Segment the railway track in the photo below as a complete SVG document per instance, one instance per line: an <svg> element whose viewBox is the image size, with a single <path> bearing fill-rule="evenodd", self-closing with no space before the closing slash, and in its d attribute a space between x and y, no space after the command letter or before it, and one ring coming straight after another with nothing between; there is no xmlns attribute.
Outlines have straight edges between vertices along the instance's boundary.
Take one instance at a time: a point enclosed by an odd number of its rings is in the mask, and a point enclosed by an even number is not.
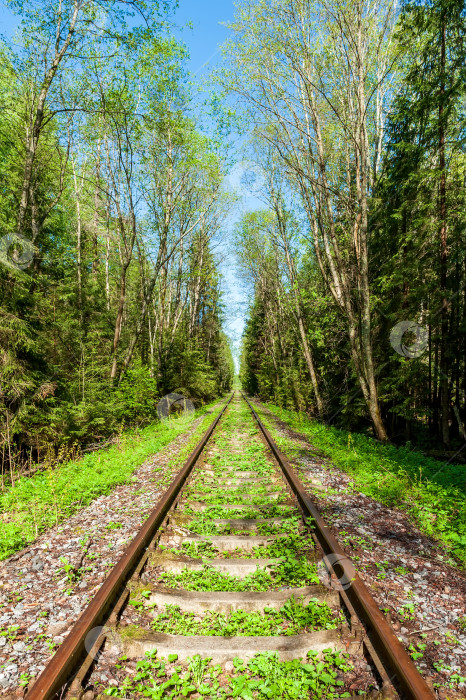
<svg viewBox="0 0 466 700"><path fill-rule="evenodd" d="M196 447L161 500L41 675L26 693L27 700L61 697L90 699L102 693L119 697L205 697L218 698L241 697L339 697L350 689L350 679L361 678L377 697L404 697L419 700L434 697L321 516L288 462L278 449L247 399L235 393ZM288 686L297 694L282 695L280 688Z"/></svg>

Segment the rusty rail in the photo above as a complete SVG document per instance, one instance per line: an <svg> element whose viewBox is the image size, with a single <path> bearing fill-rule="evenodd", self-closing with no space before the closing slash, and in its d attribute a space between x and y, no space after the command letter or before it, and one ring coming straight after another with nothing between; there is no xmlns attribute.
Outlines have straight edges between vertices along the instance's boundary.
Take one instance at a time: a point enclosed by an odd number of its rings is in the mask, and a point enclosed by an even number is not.
<svg viewBox="0 0 466 700"><path fill-rule="evenodd" d="M72 679L73 674L84 656L86 638L90 631L101 625L113 606L117 602L123 588L131 576L172 506L190 474L201 453L217 425L234 396L234 391L227 403L191 453L159 502L123 554L85 610L80 616L61 646L26 695L27 700L49 700L62 690Z"/></svg>
<svg viewBox="0 0 466 700"><path fill-rule="evenodd" d="M354 569L351 585L344 592L366 628L366 632L379 657L382 661L394 685L398 682L406 697L412 700L433 700L435 695L417 669L393 630L381 612L369 590ZM343 561L349 559L321 516L316 506L307 493L305 488L286 458L280 451L249 401L243 394L264 437L281 468L304 513L312 522L317 539L325 554L334 554ZM337 576L345 573L343 568L336 563L333 566Z"/></svg>

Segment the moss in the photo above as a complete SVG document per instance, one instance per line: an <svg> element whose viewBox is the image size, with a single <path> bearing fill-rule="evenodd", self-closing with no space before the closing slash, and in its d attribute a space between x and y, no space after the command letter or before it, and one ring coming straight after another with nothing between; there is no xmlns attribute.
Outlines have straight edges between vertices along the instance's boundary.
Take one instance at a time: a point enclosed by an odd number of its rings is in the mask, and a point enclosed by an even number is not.
<svg viewBox="0 0 466 700"><path fill-rule="evenodd" d="M147 630L137 625L128 625L124 626L121 626L118 630L119 635L123 644L134 640L138 640L147 637Z"/></svg>
<svg viewBox="0 0 466 700"><path fill-rule="evenodd" d="M173 525L184 527L189 524L192 520L193 519L191 515L180 513L176 513L176 514L171 520L170 524Z"/></svg>
<svg viewBox="0 0 466 700"><path fill-rule="evenodd" d="M151 553L149 557L150 564L153 566L161 566L168 561L175 561L184 560L188 561L191 560L187 557L183 557L180 552L180 554L176 554L168 550L164 550L156 553Z"/></svg>
<svg viewBox="0 0 466 700"><path fill-rule="evenodd" d="M148 587L143 584L140 580L141 579L135 580L130 579L126 585L126 587L132 594L131 598L139 598L142 592L148 590Z"/></svg>

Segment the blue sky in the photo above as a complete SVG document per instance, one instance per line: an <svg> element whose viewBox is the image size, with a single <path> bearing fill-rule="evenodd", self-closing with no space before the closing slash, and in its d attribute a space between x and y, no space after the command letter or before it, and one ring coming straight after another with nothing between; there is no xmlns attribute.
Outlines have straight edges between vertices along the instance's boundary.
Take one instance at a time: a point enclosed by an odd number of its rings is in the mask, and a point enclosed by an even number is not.
<svg viewBox="0 0 466 700"><path fill-rule="evenodd" d="M233 0L180 0L178 9L174 15L173 20L176 26L174 33L177 38L187 45L190 55L188 70L201 80L210 67L218 65L221 61L220 45L227 37L230 31L220 23L234 19L234 5ZM234 260L228 253L228 245L224 244L219 251L223 260L221 268L224 278L225 303L227 308L226 331L234 341L237 348L244 325L244 318L247 302L244 292L236 280ZM12 36L19 20L10 12L0 0L0 33L8 37ZM246 192L241 203L231 214L225 224L225 231L227 236L243 211L257 206L258 202ZM228 182L237 187L239 183L237 168ZM192 28L188 27L188 23L192 23Z"/></svg>
<svg viewBox="0 0 466 700"><path fill-rule="evenodd" d="M219 65L222 59L219 48L228 36L230 30L221 23L233 20L235 10L233 0L180 0L179 7L175 15L175 21L178 27L186 27L175 31L176 36L187 45L190 53L189 70L201 80L210 67ZM227 243L219 248L223 261L221 267L224 278L225 303L227 307L226 330L234 342L237 350L244 326L244 316L247 304L247 298L236 278L235 266ZM257 200L245 192L239 205L231 214L225 224L225 232L227 239L242 211L258 206ZM239 184L238 168L235 168L229 181L236 189ZM193 24L192 29L185 26L190 22Z"/></svg>
<svg viewBox="0 0 466 700"><path fill-rule="evenodd" d="M206 63L212 64L221 60L220 53L216 53L220 45L228 36L228 29L220 24L233 19L234 13L233 0L180 0L179 7L175 15L175 21L178 26L183 26L191 21L194 28L176 32L177 36L183 40L189 48L191 57L189 65L191 72L198 73Z"/></svg>

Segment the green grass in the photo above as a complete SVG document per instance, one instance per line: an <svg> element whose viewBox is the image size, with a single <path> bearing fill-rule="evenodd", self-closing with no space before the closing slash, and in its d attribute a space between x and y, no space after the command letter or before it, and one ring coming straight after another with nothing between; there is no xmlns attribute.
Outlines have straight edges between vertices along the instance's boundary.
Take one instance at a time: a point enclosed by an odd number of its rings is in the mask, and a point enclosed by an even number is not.
<svg viewBox="0 0 466 700"><path fill-rule="evenodd" d="M251 559L258 558L272 558L289 557L294 558L305 555L309 551L314 549L314 544L311 537L296 532L294 533L281 533L279 538L265 545L258 545L249 550L238 547L236 549L227 551L219 551L212 543L205 541L194 541L187 543L185 542L181 544L181 549L172 547L169 551L175 554L182 554L189 557L196 558L247 558ZM165 548L160 546L161 549Z"/></svg>
<svg viewBox="0 0 466 700"><path fill-rule="evenodd" d="M391 507L396 507L408 514L411 520L422 532L439 540L446 546L446 550L464 565L466 564L466 491L465 466L448 464L425 456L409 448L383 444L369 437L327 426L296 412L267 404L272 413L307 438L312 445L328 456L333 464L350 475L357 490ZM270 417L258 406L258 412L266 425L271 429L278 444L286 453L293 443L278 436Z"/></svg>
<svg viewBox="0 0 466 700"><path fill-rule="evenodd" d="M137 431L129 431L123 434L120 443L77 459L17 480L15 485L0 495L0 560L7 558L33 541L43 531L58 524L99 496L107 494L118 485L130 482L134 471L148 458L161 450L176 437L189 429L192 420L180 417L152 425ZM205 416L188 443L170 463L171 471L181 464L213 419L213 415L204 415L216 402L197 411L197 416ZM163 484L164 480L161 474L160 478Z"/></svg>
<svg viewBox="0 0 466 700"><path fill-rule="evenodd" d="M107 696L141 698L149 696L153 700L172 700L190 697L203 697L218 700L237 698L264 700L302 700L306 698L329 700L351 696L346 692L341 692L341 674L351 669L347 655L325 650L319 659L316 652L309 652L305 663L298 659L281 663L276 652L257 654L248 662L234 659L234 676L227 675L218 664L213 665L210 659L203 659L198 655L191 658L185 666L177 663L177 654L169 655L168 659L158 658L156 651L146 653L146 659L137 662L135 677L126 674L119 687L108 688L105 692ZM116 666L124 672L126 657L121 657Z"/></svg>
<svg viewBox="0 0 466 700"><path fill-rule="evenodd" d="M227 614L210 611L201 616L191 612L182 612L178 606L168 605L162 612L157 615L151 624L152 629L157 632L188 636L198 635L209 636L267 636L294 635L312 630L333 629L337 626L339 619L335 617L327 603L311 600L306 606L292 597L279 610L272 608L265 608L263 612L247 612L239 610Z"/></svg>
<svg viewBox="0 0 466 700"><path fill-rule="evenodd" d="M266 570L258 568L252 573L243 578L236 577L219 571L211 567L205 566L200 570L194 570L185 568L179 573L165 572L160 575L160 579L163 585L169 588L174 588L192 591L267 591L284 585L292 587L301 587L319 583L316 566L304 557L295 558L291 557L285 561L273 565Z"/></svg>

